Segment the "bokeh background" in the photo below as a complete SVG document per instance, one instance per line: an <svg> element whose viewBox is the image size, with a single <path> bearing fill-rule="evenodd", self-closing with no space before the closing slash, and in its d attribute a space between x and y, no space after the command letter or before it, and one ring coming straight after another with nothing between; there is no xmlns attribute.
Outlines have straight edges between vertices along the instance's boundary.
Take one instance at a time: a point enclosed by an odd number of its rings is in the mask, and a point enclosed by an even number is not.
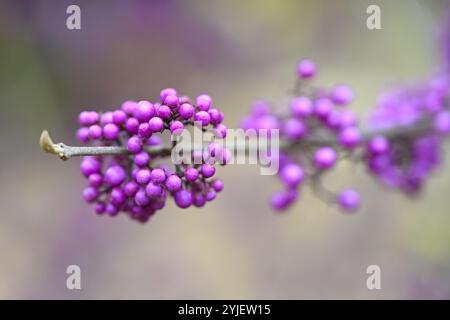
<svg viewBox="0 0 450 320"><path fill-rule="evenodd" d="M238 1L162 0L155 1L1 1L0 9L0 298L116 299L217 298L269 299L352 298L377 299L450 298L450 162L446 163L430 180L420 198L412 199L383 188L366 175L364 168L342 165L326 181L330 188L354 186L363 194L363 206L356 215L346 215L320 201L307 189L302 194L302 198L287 214L275 215L268 205L269 195L280 186L274 177L260 176L257 166L228 166L219 172L225 183L225 191L214 202L201 209L178 210L171 202L145 225L132 222L124 215L114 219L96 216L80 195L85 181L79 175L80 158L64 162L40 151L38 141L41 129L48 128L55 140L74 144L78 112L86 108L104 110L116 107L126 99L156 99L161 88L172 86L191 96L207 91L225 112L227 125L234 127L254 99L281 101L294 81L296 62L303 57L313 58L320 67L320 84L346 83L353 87L356 97L352 107L363 117L375 103L377 95L385 88L402 80L423 77L433 72L441 59L437 35L446 1L364 1L358 0L336 1ZM369 31L366 27L366 9L369 4L379 4L382 11L382 30ZM369 291L366 287L366 266L378 264L382 271L382 290ZM82 274L82 290L66 290L66 267L71 264L80 265ZM66 30L66 8L70 3L81 6L82 30Z"/></svg>

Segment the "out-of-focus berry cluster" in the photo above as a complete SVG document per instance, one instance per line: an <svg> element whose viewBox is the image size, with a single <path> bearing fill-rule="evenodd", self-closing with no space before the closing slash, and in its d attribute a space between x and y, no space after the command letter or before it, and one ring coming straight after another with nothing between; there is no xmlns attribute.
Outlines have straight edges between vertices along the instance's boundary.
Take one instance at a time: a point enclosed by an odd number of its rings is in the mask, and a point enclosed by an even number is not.
<svg viewBox="0 0 450 320"><path fill-rule="evenodd" d="M283 185L283 189L272 196L271 203L273 208L277 210L284 210L294 203L298 197L300 188L308 179L316 181L322 173L333 168L341 151L352 150L361 144L361 134L358 128L358 120L356 115L348 106L353 100L353 91L347 85L338 85L330 89L310 89L309 82L316 76L316 66L311 60L303 60L298 64L297 71L298 81L287 112L279 113L266 102L258 102L253 105L248 116L242 119L241 126L244 130L253 129L279 130L281 146L279 161L280 165L278 175ZM344 210L351 211L357 208L359 204L359 196L353 189L346 189L329 201L338 203ZM313 143L318 139L324 141L322 137L327 137L328 143Z"/></svg>
<svg viewBox="0 0 450 320"><path fill-rule="evenodd" d="M200 95L193 102L189 97L179 95L175 89L169 88L160 91L160 102L138 101L126 101L115 111L100 113L93 111L84 111L79 114L80 127L77 132L77 139L93 146L122 146L127 148L130 154L112 155L99 157L93 156L83 157L80 170L89 182L83 193L84 200L94 205L96 213L115 216L121 212L127 213L130 217L144 223L157 211L164 207L167 199L171 196L179 208L187 208L191 206L202 207L206 202L214 200L217 193L223 190L223 181L214 178L216 163L225 164L229 159L229 155L216 140L211 142L205 150L200 150L200 159L190 163L181 163L177 165L160 163L160 158L169 154L152 154L149 149L163 146L162 134L166 132L173 136L182 133L186 126L199 125L203 130L212 129L217 139L224 139L228 131L223 123L224 113L214 106L211 97L207 95Z"/></svg>
<svg viewBox="0 0 450 320"><path fill-rule="evenodd" d="M450 79L447 75L439 74L423 82L411 84L393 89L381 96L376 107L370 115L366 127L370 130L400 130L407 127L417 128L417 133L399 134L388 136L376 136L367 142L366 149L366 161L368 170L387 186L394 187L408 194L415 194L420 190L428 176L441 163L441 146L442 138L450 132L450 112L448 108L448 101L450 85Z"/></svg>
<svg viewBox="0 0 450 320"><path fill-rule="evenodd" d="M450 78L447 73L442 72L425 81L400 87L390 91L381 96L376 107L370 114L363 133L359 130L357 116L348 107L353 97L351 89L344 85L338 85L331 89L319 88L310 89L307 82L317 74L314 63L308 60L302 60L297 67L298 81L295 91L295 97L291 99L288 113L279 113L264 102L258 102L253 105L249 115L242 120L241 125L242 129L279 129L281 146L279 176L284 188L272 196L271 204L275 210L284 210L294 203L298 197L300 187L308 180L319 194L328 202L338 203L341 208L347 211L352 211L360 205L360 198L357 192L352 189L347 189L335 194L325 189L319 181L322 173L332 168L341 156L364 162L370 172L382 181L385 185L396 188L408 194L415 194L420 190L425 180L441 161L441 143L444 137L450 133L450 111L449 106Z"/></svg>

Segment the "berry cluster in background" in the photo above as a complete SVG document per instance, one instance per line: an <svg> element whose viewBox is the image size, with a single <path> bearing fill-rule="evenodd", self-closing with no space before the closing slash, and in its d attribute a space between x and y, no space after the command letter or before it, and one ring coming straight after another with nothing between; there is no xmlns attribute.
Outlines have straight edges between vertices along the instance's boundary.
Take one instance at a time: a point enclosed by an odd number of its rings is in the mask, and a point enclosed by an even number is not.
<svg viewBox="0 0 450 320"><path fill-rule="evenodd" d="M77 132L77 137L80 142L95 146L125 146L129 154L94 156L87 156L82 159L80 169L88 184L83 193L84 200L93 204L96 213L115 216L121 212L127 213L130 217L144 223L158 210L163 208L168 198L172 197L179 208L187 208L191 206L203 207L206 202L214 200L223 187L222 181L215 178L215 163L226 164L230 156L217 141L211 142L206 150L200 152L195 161L174 165L170 163L160 163L159 159L171 154L151 154L150 149L163 145L162 133L167 132L171 135L179 134L188 126L199 125L203 130L212 129L217 140L226 137L227 129L223 123L224 113L214 106L211 97L207 95L200 95L193 102L189 97L179 95L175 89L168 88L161 91L159 102L154 103L147 101L126 101L115 111L100 113L93 111L82 111L79 116L80 127Z"/></svg>
<svg viewBox="0 0 450 320"><path fill-rule="evenodd" d="M242 129L280 129L281 148L279 157L280 169L278 175L283 187L271 197L271 204L274 209L281 211L285 210L295 202L299 195L299 191L303 184L310 182L317 195L327 202L338 204L344 211L353 212L360 204L360 196L353 188L346 189L336 194L324 188L321 179L322 175L334 167L339 159L344 158L359 162L364 162L369 172L378 178L385 185L396 188L408 194L415 194L420 190L429 174L438 166L441 160L441 143L446 135L450 133L450 112L448 106L450 79L446 72L440 72L427 81L405 86L389 91L380 98L377 106L371 113L364 127L364 132L360 130L357 116L349 107L353 97L352 89L345 85L338 85L330 89L317 87L311 88L310 83L317 73L315 64L309 60L302 60L297 67L297 83L288 110L281 110L271 107L269 103L258 101L252 107L249 114L241 120Z"/></svg>

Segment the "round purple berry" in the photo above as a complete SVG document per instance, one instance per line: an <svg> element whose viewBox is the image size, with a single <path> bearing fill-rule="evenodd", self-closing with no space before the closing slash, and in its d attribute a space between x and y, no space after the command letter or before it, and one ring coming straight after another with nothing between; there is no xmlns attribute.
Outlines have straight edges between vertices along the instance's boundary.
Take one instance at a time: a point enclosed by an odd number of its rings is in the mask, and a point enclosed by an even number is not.
<svg viewBox="0 0 450 320"><path fill-rule="evenodd" d="M316 151L314 159L316 167L320 169L326 169L330 168L335 164L337 156L335 151L330 147L322 147Z"/></svg>
<svg viewBox="0 0 450 320"><path fill-rule="evenodd" d="M96 188L90 187L88 187L83 190L83 197L86 202L92 202L97 198L98 194L98 190Z"/></svg>
<svg viewBox="0 0 450 320"><path fill-rule="evenodd" d="M130 152L134 153L138 153L142 151L142 142L140 138L136 136L132 136L134 137L129 138L127 142L127 148Z"/></svg>
<svg viewBox="0 0 450 320"><path fill-rule="evenodd" d="M174 199L177 206L181 208L187 208L192 204L193 198L191 191L183 189L174 193Z"/></svg>
<svg viewBox="0 0 450 320"><path fill-rule="evenodd" d="M353 211L359 207L360 203L360 197L358 193L355 190L351 189L346 189L341 192L338 196L338 202L341 208L349 212Z"/></svg>
<svg viewBox="0 0 450 320"><path fill-rule="evenodd" d="M303 180L304 176L304 172L303 170L299 165L295 164L289 164L285 166L284 166L281 171L280 173L280 177L283 182L286 186L290 188L294 188L298 186Z"/></svg>
<svg viewBox="0 0 450 320"><path fill-rule="evenodd" d="M150 156L148 153L144 152L140 152L140 153L134 155L134 163L139 167L144 167L148 165L150 160Z"/></svg>
<svg viewBox="0 0 450 320"><path fill-rule="evenodd" d="M199 174L198 170L192 167L185 170L184 175L187 181L193 182L194 181L198 179Z"/></svg>
<svg viewBox="0 0 450 320"><path fill-rule="evenodd" d="M149 197L154 198L159 197L162 193L162 187L159 185L152 182L150 182L146 187L145 191Z"/></svg>
<svg viewBox="0 0 450 320"><path fill-rule="evenodd" d="M89 139L89 129L85 127L82 127L78 129L76 134L77 138L80 142L87 142Z"/></svg>
<svg viewBox="0 0 450 320"><path fill-rule="evenodd" d="M156 168L151 171L151 179L154 183L159 184L163 183L165 180L166 179L166 175L163 169L157 168Z"/></svg>
<svg viewBox="0 0 450 320"><path fill-rule="evenodd" d="M115 165L108 168L105 173L105 180L107 184L113 187L120 185L121 183L125 181L126 177L126 173L124 169L120 166L119 165Z"/></svg>
<svg viewBox="0 0 450 320"><path fill-rule="evenodd" d="M108 140L114 140L118 138L119 134L119 129L116 124L110 123L108 124L106 124L103 129L103 136Z"/></svg>
<svg viewBox="0 0 450 320"><path fill-rule="evenodd" d="M331 94L331 98L336 105L340 105L343 106L347 105L352 101L353 97L353 93L351 89L347 86L345 85L337 85L333 90Z"/></svg>
<svg viewBox="0 0 450 320"><path fill-rule="evenodd" d="M174 174L167 177L165 184L167 189L172 192L180 190L182 186L182 182L180 178L176 175Z"/></svg>
<svg viewBox="0 0 450 320"><path fill-rule="evenodd" d="M101 162L95 158L93 157L84 157L83 161L81 162L80 167L81 172L85 177L89 177L91 174L95 173L99 173L101 169Z"/></svg>
<svg viewBox="0 0 450 320"><path fill-rule="evenodd" d="M166 105L161 105L157 110L157 111L156 115L160 118L164 120L168 119L172 116L172 112L170 108Z"/></svg>
<svg viewBox="0 0 450 320"><path fill-rule="evenodd" d="M134 113L133 112L134 117L138 119L141 122L145 122L149 121L151 117L153 117L155 113L155 109L153 105L153 104L148 101L143 100L143 101L138 102L137 107Z"/></svg>
<svg viewBox="0 0 450 320"><path fill-rule="evenodd" d="M212 103L212 99L209 95L203 94L199 96L195 100L198 110L202 111L206 111L211 107Z"/></svg>
<svg viewBox="0 0 450 320"><path fill-rule="evenodd" d="M341 145L346 148L353 148L357 146L360 143L361 139L361 135L359 129L356 127L347 127L342 130L339 135L339 140Z"/></svg>
<svg viewBox="0 0 450 320"><path fill-rule="evenodd" d="M147 195L145 191L146 190L140 189L136 194L134 198L136 204L139 206L143 207L149 204L150 203L150 199Z"/></svg>
<svg viewBox="0 0 450 320"><path fill-rule="evenodd" d="M368 143L367 148L369 152L373 155L379 155L384 154L389 151L390 146L389 141L386 137L382 136L374 136Z"/></svg>
<svg viewBox="0 0 450 320"><path fill-rule="evenodd" d="M181 117L186 120L190 119L194 115L195 111L194 107L190 104L189 103L185 103L180 106L178 111Z"/></svg>
<svg viewBox="0 0 450 320"><path fill-rule="evenodd" d="M140 124L138 120L135 118L130 118L126 120L125 128L129 133L134 134L138 133L139 124Z"/></svg>
<svg viewBox="0 0 450 320"><path fill-rule="evenodd" d="M177 96L177 91L173 88L165 88L167 89L163 89L160 93L160 100L163 104L166 98L166 97L170 95Z"/></svg>
<svg viewBox="0 0 450 320"><path fill-rule="evenodd" d="M175 95L167 95L164 100L164 105L165 103L168 107L173 108L177 107L179 103L179 98Z"/></svg>
<svg viewBox="0 0 450 320"><path fill-rule="evenodd" d="M195 122L200 122L202 126L207 126L210 122L210 116L208 112L204 111L200 111L196 113L194 118Z"/></svg>
<svg viewBox="0 0 450 320"><path fill-rule="evenodd" d="M201 172L204 178L208 178L213 176L215 174L215 170L214 166L211 165L206 163L201 166Z"/></svg>
<svg viewBox="0 0 450 320"><path fill-rule="evenodd" d="M122 110L117 110L113 112L112 117L113 122L117 125L121 125L122 124L126 121L127 117L126 112Z"/></svg>
<svg viewBox="0 0 450 320"><path fill-rule="evenodd" d="M149 124L152 132L157 133L155 132L160 132L163 130L164 126L163 120L161 118L157 117L154 117L150 119Z"/></svg>
<svg viewBox="0 0 450 320"><path fill-rule="evenodd" d="M149 138L152 134L152 131L150 126L148 122L144 122L140 124L138 128L138 136L145 139Z"/></svg>
<svg viewBox="0 0 450 320"><path fill-rule="evenodd" d="M151 175L150 170L146 169L141 169L137 172L136 177L136 182L140 184L146 184L150 181L151 177Z"/></svg>
<svg viewBox="0 0 450 320"><path fill-rule="evenodd" d="M314 63L310 60L306 60L307 59L300 61L300 62L297 67L297 73L300 78L305 79L310 78L314 76L316 72L316 67Z"/></svg>
<svg viewBox="0 0 450 320"><path fill-rule="evenodd" d="M311 101L308 97L300 97L292 100L290 107L291 113L293 116L298 117L304 118L309 116L312 115L313 111L313 105Z"/></svg>
<svg viewBox="0 0 450 320"><path fill-rule="evenodd" d="M99 139L102 135L102 129L99 125L95 124L89 127L89 135L90 139L95 140Z"/></svg>
<svg viewBox="0 0 450 320"><path fill-rule="evenodd" d="M183 132L184 126L182 122L181 121L175 120L176 121L172 121L169 128L172 134L181 134Z"/></svg>

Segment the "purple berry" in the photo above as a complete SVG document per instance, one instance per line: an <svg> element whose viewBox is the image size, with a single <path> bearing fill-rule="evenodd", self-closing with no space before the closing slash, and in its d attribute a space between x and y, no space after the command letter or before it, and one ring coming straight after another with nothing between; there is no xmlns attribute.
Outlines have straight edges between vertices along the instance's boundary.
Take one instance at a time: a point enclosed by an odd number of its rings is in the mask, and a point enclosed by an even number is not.
<svg viewBox="0 0 450 320"><path fill-rule="evenodd" d="M140 138L136 136L132 136L134 137L129 138L127 142L127 149L131 152L136 154L142 151L142 142Z"/></svg>
<svg viewBox="0 0 450 320"><path fill-rule="evenodd" d="M177 107L179 102L179 98L175 95L167 95L164 100L164 105L165 103L168 107L173 108Z"/></svg>
<svg viewBox="0 0 450 320"><path fill-rule="evenodd" d="M333 104L329 99L325 98L320 98L316 100L315 105L314 111L317 116L321 119L325 120L331 113L333 109Z"/></svg>
<svg viewBox="0 0 450 320"><path fill-rule="evenodd" d="M369 152L373 155L379 155L384 154L389 151L390 145L388 139L383 136L374 136L368 143L367 148Z"/></svg>
<svg viewBox="0 0 450 320"><path fill-rule="evenodd" d="M208 112L204 111L200 111L196 113L194 118L195 122L200 122L202 126L207 126L210 122L210 116Z"/></svg>
<svg viewBox="0 0 450 320"><path fill-rule="evenodd" d="M138 119L141 122L145 122L149 121L151 117L155 116L155 109L153 105L153 104L148 101L143 100L143 101L138 102L137 107L134 113L133 112L134 117Z"/></svg>
<svg viewBox="0 0 450 320"><path fill-rule="evenodd" d="M331 98L336 105L340 105L343 106L347 105L352 101L353 97L353 93L351 89L347 86L345 85L337 85L333 90L331 94Z"/></svg>
<svg viewBox="0 0 450 320"><path fill-rule="evenodd" d="M160 118L164 120L168 119L172 116L172 112L170 108L166 105L161 105L157 110L157 111L156 115Z"/></svg>
<svg viewBox="0 0 450 320"><path fill-rule="evenodd" d="M341 145L346 148L353 148L357 146L360 143L361 139L361 135L359 129L355 127L348 127L344 129L340 132L339 139Z"/></svg>
<svg viewBox="0 0 450 320"><path fill-rule="evenodd" d="M90 126L96 123L99 119L99 115L97 112L91 111L84 111L79 114L79 124L82 126Z"/></svg>
<svg viewBox="0 0 450 320"><path fill-rule="evenodd" d="M126 172L121 166L115 165L110 167L106 170L104 177L107 184L113 187L115 187L119 185L126 180Z"/></svg>
<svg viewBox="0 0 450 320"><path fill-rule="evenodd" d="M172 192L180 190L182 186L182 182L180 178L176 175L171 175L167 177L165 184L167 189Z"/></svg>
<svg viewBox="0 0 450 320"><path fill-rule="evenodd" d="M145 191L149 197L154 198L159 197L162 193L162 187L159 185L152 182L150 182L146 187Z"/></svg>
<svg viewBox="0 0 450 320"><path fill-rule="evenodd" d="M222 181L218 179L216 180L214 180L211 185L212 185L213 188L217 193L222 191L224 187L224 185Z"/></svg>
<svg viewBox="0 0 450 320"><path fill-rule="evenodd" d="M113 113L111 112L106 112L102 114L100 118L100 124L103 126L107 125L105 124L113 123Z"/></svg>
<svg viewBox="0 0 450 320"><path fill-rule="evenodd" d="M138 171L136 175L136 182L140 184L146 184L150 181L151 177L151 175L150 170L146 169L142 169Z"/></svg>
<svg viewBox="0 0 450 320"><path fill-rule="evenodd" d="M113 112L112 117L113 122L117 125L119 125L123 124L127 120L127 116L125 111L121 110L117 110Z"/></svg>
<svg viewBox="0 0 450 320"><path fill-rule="evenodd" d="M89 129L85 127L84 127L77 129L77 139L81 142L87 142L89 139Z"/></svg>
<svg viewBox="0 0 450 320"><path fill-rule="evenodd" d="M208 111L212 104L212 98L208 95L204 94L199 96L195 99L198 110L203 111Z"/></svg>
<svg viewBox="0 0 450 320"><path fill-rule="evenodd" d="M205 196L206 201L211 201L215 199L216 197L216 192L213 190L211 190L207 192Z"/></svg>
<svg viewBox="0 0 450 320"><path fill-rule="evenodd" d="M316 167L320 169L326 169L330 168L335 164L337 156L335 151L330 147L322 147L316 151L314 160L315 162Z"/></svg>
<svg viewBox="0 0 450 320"><path fill-rule="evenodd" d="M304 176L304 172L302 168L298 165L294 164L290 164L283 167L280 173L280 177L283 182L287 187L292 188L296 188L303 180Z"/></svg>
<svg viewBox="0 0 450 320"><path fill-rule="evenodd" d="M81 172L85 177L89 177L91 174L95 173L99 173L101 169L101 162L93 157L84 157L83 161L81 163L80 168Z"/></svg>
<svg viewBox="0 0 450 320"><path fill-rule="evenodd" d="M133 101L125 101L121 106L121 108L126 114L131 115L134 113L137 108L137 102Z"/></svg>
<svg viewBox="0 0 450 320"><path fill-rule="evenodd" d="M304 137L307 132L307 128L301 120L294 118L293 118L286 121L283 128L283 133L288 139L297 140L303 137Z"/></svg>
<svg viewBox="0 0 450 320"><path fill-rule="evenodd" d="M297 73L300 78L305 79L313 77L316 73L316 67L314 63L310 60L301 60L297 67Z"/></svg>
<svg viewBox="0 0 450 320"><path fill-rule="evenodd" d="M183 119L188 120L194 115L195 111L194 107L190 104L189 103L185 103L180 106L178 111L180 115Z"/></svg>
<svg viewBox="0 0 450 320"><path fill-rule="evenodd" d="M149 138L152 134L152 131L150 126L149 123L145 122L143 123L141 123L138 128L138 136L145 139Z"/></svg>
<svg viewBox="0 0 450 320"><path fill-rule="evenodd" d="M140 153L134 155L134 163L139 167L144 167L148 165L150 160L150 156L148 153L144 152L140 152Z"/></svg>
<svg viewBox="0 0 450 320"><path fill-rule="evenodd" d="M184 171L184 176L185 176L187 181L193 182L194 181L198 179L199 173L197 169L191 167L191 168L186 169L185 173Z"/></svg>
<svg viewBox="0 0 450 320"><path fill-rule="evenodd" d="M83 190L83 197L85 201L89 203L94 201L97 197L98 195L98 190L95 188L92 187L88 187Z"/></svg>
<svg viewBox="0 0 450 320"><path fill-rule="evenodd" d="M93 173L89 175L88 179L89 181L89 185L93 187L97 187L101 186L101 185L103 181L103 176L101 174L97 173Z"/></svg>
<svg viewBox="0 0 450 320"><path fill-rule="evenodd" d="M177 91L173 88L165 88L167 89L163 89L160 93L160 99L161 103L165 103L164 102L167 96L172 95L177 96Z"/></svg>
<svg viewBox="0 0 450 320"><path fill-rule="evenodd" d="M119 134L119 129L116 124L110 123L108 124L106 124L103 129L103 136L108 140L115 140L118 138Z"/></svg>
<svg viewBox="0 0 450 320"><path fill-rule="evenodd" d="M174 199L177 206L181 208L187 208L192 204L193 198L192 193L188 190L183 189L174 193Z"/></svg>
<svg viewBox="0 0 450 320"><path fill-rule="evenodd" d="M97 139L101 138L102 134L102 129L98 124L97 126L96 124L89 127L89 138L93 140L97 140Z"/></svg>
<svg viewBox="0 0 450 320"><path fill-rule="evenodd" d="M135 118L130 118L126 120L125 128L129 133L133 134L137 134L138 132L139 124L140 124L138 120Z"/></svg>
<svg viewBox="0 0 450 320"><path fill-rule="evenodd" d="M151 171L151 179L154 183L159 184L163 183L164 182L166 178L166 174L165 174L164 170L163 170L159 168L156 168Z"/></svg>
<svg viewBox="0 0 450 320"><path fill-rule="evenodd" d="M210 164L206 164L208 163L201 165L201 172L203 177L206 178L212 177L215 173L215 167Z"/></svg>
<svg viewBox="0 0 450 320"><path fill-rule="evenodd" d="M160 132L163 130L164 126L163 120L161 118L157 117L154 117L150 119L149 124L152 132L157 133L155 132Z"/></svg>
<svg viewBox="0 0 450 320"><path fill-rule="evenodd" d="M358 193L355 190L351 189L346 189L341 192L338 196L338 202L341 208L349 212L353 211L359 207L360 203L360 197Z"/></svg>
<svg viewBox="0 0 450 320"><path fill-rule="evenodd" d="M125 194L130 197L133 197L139 189L139 185L134 181L131 181L126 184L125 183L124 190Z"/></svg>
<svg viewBox="0 0 450 320"><path fill-rule="evenodd" d="M176 121L172 121L169 128L172 134L181 134L183 131L184 127L183 123L177 120Z"/></svg>
<svg viewBox="0 0 450 320"><path fill-rule="evenodd" d="M143 207L149 204L150 203L150 199L147 195L145 191L146 190L140 189L136 194L134 198L136 204L139 206Z"/></svg>
<svg viewBox="0 0 450 320"><path fill-rule="evenodd" d="M215 108L212 108L208 110L208 112L210 116L210 122L214 125L220 124L223 120L224 116L222 112Z"/></svg>
<svg viewBox="0 0 450 320"><path fill-rule="evenodd" d="M313 105L311 101L308 97L300 97L292 100L290 107L291 113L293 116L298 117L304 118L309 116L312 115L313 111Z"/></svg>
<svg viewBox="0 0 450 320"><path fill-rule="evenodd" d="M220 139L226 138L227 132L227 127L225 125L221 124L220 124L215 127L214 131L217 138L222 138Z"/></svg>
<svg viewBox="0 0 450 320"><path fill-rule="evenodd" d="M120 188L116 188L118 187L114 188L113 188L111 192L111 203L116 206L120 206L121 205L125 202L126 198L126 195L124 191Z"/></svg>

